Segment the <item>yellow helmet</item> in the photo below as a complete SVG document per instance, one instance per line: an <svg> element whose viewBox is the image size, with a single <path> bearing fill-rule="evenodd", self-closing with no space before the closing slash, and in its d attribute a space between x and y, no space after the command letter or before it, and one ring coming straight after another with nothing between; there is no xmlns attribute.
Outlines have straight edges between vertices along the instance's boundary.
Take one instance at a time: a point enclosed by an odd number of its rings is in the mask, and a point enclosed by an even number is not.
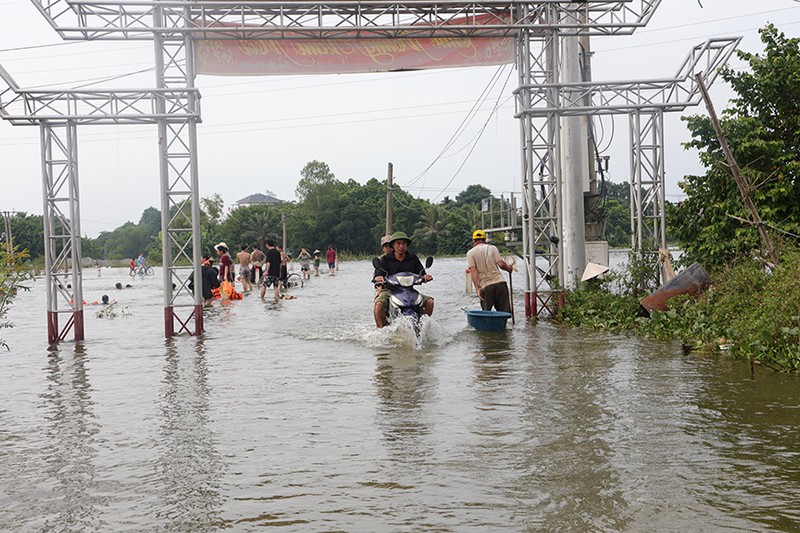
<svg viewBox="0 0 800 533"><path fill-rule="evenodd" d="M472 236L472 240L485 240L486 238L486 233L482 230L477 230L473 232Z"/></svg>

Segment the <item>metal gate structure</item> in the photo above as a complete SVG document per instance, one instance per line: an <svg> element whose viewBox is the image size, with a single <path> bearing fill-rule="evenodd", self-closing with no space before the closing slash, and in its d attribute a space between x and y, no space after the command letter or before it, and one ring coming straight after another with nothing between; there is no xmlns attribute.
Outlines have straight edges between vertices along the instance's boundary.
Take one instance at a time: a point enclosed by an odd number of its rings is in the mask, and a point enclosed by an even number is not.
<svg viewBox="0 0 800 533"><path fill-rule="evenodd" d="M523 202L523 253L526 266L526 316L544 312L567 278L562 259L564 252L563 175L560 163L562 147L559 138L562 121L572 116L623 113L630 114L632 183L637 201L634 247L641 246L647 231L664 240L663 143L663 112L677 110L699 100L697 89L682 70L676 78L638 82L603 83L564 81L560 66L565 59L559 49L564 43L591 36L628 35L647 24L662 0L584 0L580 2L495 0L478 1L368 0L317 1L149 0L31 0L64 40L146 40L154 42L156 88L126 91L32 91L19 88L10 75L0 67L0 117L16 125L39 125L42 132L42 162L44 186L48 324L48 339L51 344L64 339L71 327L76 341L84 338L80 259L78 172L76 145L77 125L106 124L157 124L163 245L165 336L181 333L199 334L203 331L201 286L197 283L193 295L186 284L189 270L198 280L201 248L196 124L200 121L199 92L195 86L194 49L195 40L397 39L412 38L515 37L519 87L514 91L520 131ZM701 69L709 85L739 40L722 39L697 46L685 63L685 71ZM71 314L66 325L59 331L58 314Z"/></svg>

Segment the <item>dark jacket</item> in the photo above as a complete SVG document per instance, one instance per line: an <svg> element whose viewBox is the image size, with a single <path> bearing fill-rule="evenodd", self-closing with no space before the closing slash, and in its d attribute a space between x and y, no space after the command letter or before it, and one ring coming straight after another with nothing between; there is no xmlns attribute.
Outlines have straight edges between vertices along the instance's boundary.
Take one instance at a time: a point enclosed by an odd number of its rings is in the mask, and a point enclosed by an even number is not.
<svg viewBox="0 0 800 533"><path fill-rule="evenodd" d="M415 253L407 253L404 261L400 261L394 256L394 251L391 251L381 257L379 266L375 270L373 280L375 276L387 276L401 272L409 272L421 275L426 273L423 265Z"/></svg>
<svg viewBox="0 0 800 533"><path fill-rule="evenodd" d="M202 267L201 272L202 286L203 298L206 300L213 298L213 294L212 289L220 287L220 283L218 279L218 269L207 265ZM188 288L194 292L193 274L192 272L189 279Z"/></svg>

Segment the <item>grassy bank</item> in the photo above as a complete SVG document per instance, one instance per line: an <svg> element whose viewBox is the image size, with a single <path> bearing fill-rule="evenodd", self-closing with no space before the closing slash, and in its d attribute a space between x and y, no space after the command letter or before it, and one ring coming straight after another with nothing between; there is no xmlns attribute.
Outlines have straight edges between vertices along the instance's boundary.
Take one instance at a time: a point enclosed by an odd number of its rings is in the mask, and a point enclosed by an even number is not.
<svg viewBox="0 0 800 533"><path fill-rule="evenodd" d="M642 316L639 301L644 295L636 295L630 288L619 290L631 286L629 270L611 276L608 280L595 284L585 284L567 294L567 305L556 319L570 325L681 341L689 348L706 352L725 351L736 357L760 362L775 369L790 371L800 371L800 282L800 250L792 248L783 251L780 265L772 269L763 269L760 262L744 259L719 271L711 273L712 285L708 291L696 297L681 296L670 301L670 310L665 312L654 311L650 317Z"/></svg>

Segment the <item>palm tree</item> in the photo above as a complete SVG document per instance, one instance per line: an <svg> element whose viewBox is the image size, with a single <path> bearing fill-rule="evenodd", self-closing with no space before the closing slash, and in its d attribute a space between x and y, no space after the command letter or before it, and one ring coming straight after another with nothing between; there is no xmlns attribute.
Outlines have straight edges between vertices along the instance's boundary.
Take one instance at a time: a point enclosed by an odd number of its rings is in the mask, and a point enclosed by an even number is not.
<svg viewBox="0 0 800 533"><path fill-rule="evenodd" d="M446 209L438 205L432 204L425 207L425 211L415 228L413 235L417 249L432 253L436 252L438 238L448 236L450 232L450 225L446 220L447 213Z"/></svg>
<svg viewBox="0 0 800 533"><path fill-rule="evenodd" d="M281 225L279 214L276 212L259 210L252 213L252 215L244 219L242 227L242 234L246 242L257 243L262 246L268 237L276 235Z"/></svg>

